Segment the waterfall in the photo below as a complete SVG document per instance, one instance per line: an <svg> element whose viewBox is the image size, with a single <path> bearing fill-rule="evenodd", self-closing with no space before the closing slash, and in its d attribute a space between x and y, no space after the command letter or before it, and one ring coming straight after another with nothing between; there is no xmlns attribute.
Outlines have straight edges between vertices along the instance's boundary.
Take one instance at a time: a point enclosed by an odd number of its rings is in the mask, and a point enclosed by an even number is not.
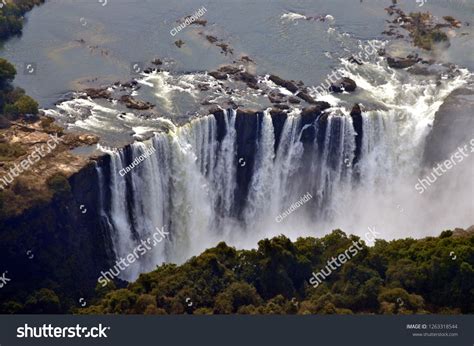
<svg viewBox="0 0 474 346"><path fill-rule="evenodd" d="M244 212L247 225L252 225L256 220L256 215L258 214L262 215L268 207L268 201L271 201L274 158L274 144L275 140L272 119L268 109L263 113L263 118L261 124L260 137L257 143L257 148L254 171L250 184L246 208Z"/></svg>
<svg viewBox="0 0 474 346"><path fill-rule="evenodd" d="M271 191L279 191L279 193L272 193L270 203L272 215L276 215L282 210L286 208L291 197L298 192L294 190L299 186L293 183L297 178L297 173L300 171L302 163L301 159L304 151L302 142L300 140L301 135L300 122L300 116L289 115L284 125L275 158L274 169L272 173L272 184Z"/></svg>
<svg viewBox="0 0 474 346"><path fill-rule="evenodd" d="M395 100L384 98L388 110L368 110L362 112L361 123L362 133L356 133L353 119L343 107L336 107L310 121L304 118L297 109L287 113L277 132L274 118L269 110L251 115L231 109L195 119L183 126L171 128L168 132L161 132L145 142L137 142L118 152L110 152L110 166L108 170L97 169L101 186L110 190L109 204L101 203L104 223L109 229L117 259L127 256L143 240L151 236L157 227L163 227L169 234L168 238L153 248L119 275L126 280L133 280L142 272L150 271L163 262L182 262L221 241L240 247L253 247L258 240L283 233L289 236L318 235L338 227L353 233L364 232L368 226L379 225L386 228L385 238L417 219L416 211L406 208L402 216L397 200L421 202L413 188L412 180L420 170L423 142L428 130L419 124L428 119L432 122L437 108L442 103L436 100L460 84L459 79L435 89L430 85L415 97L408 95L403 96L417 109L416 113L408 106L397 106ZM251 137L253 152L245 171L248 184L242 185L242 164L237 152L248 144ZM137 158L145 154L149 148L154 148L154 153L124 175L120 173ZM381 97L386 91L375 88L370 92ZM293 206L288 215L276 221L277 217ZM356 138L360 134L361 140L356 158ZM307 194L312 197L303 204L298 202ZM361 75L352 75L353 79L361 80ZM101 191L101 199L107 195Z"/></svg>
<svg viewBox="0 0 474 346"><path fill-rule="evenodd" d="M211 115L197 119L168 133L159 133L147 142L135 142L127 149L110 153L110 208L103 206L102 215L108 220L117 259L127 256L141 241L151 236L156 228L164 226L170 234L169 239L155 247L121 273L122 279L133 280L141 272L153 270L154 266L163 262L182 262L192 254L196 254L219 240L239 238L242 231L261 228L273 222L279 213L308 192L315 196L320 189L323 196L318 202L317 208L321 208L337 184L346 179L349 184L351 172L343 165L345 155L352 161L354 148L354 133L350 117L329 117L326 129L326 139L321 156L315 142L305 148L302 139L302 134L308 127L302 125L300 114L289 115L283 125L278 147L274 147L276 142L274 125L269 110L257 115L255 164L241 215L237 215L235 191L239 188L236 179L238 161L236 148L239 140L236 125L237 111L226 110L223 117L224 131L223 139L219 140L215 115ZM122 171L138 157L145 154L150 146L156 151L124 176ZM321 171L317 175L304 164L303 158L307 158ZM104 172L99 169L99 179L105 182ZM306 178L305 184L301 184L300 175ZM302 216L310 213L301 211Z"/></svg>
<svg viewBox="0 0 474 346"><path fill-rule="evenodd" d="M236 132L235 128L236 118L236 110L231 110L224 116L226 134L220 146L219 153L218 151L216 165L213 171L213 179L212 183L219 193L214 200L219 202L216 207L223 215L230 216L231 210L234 202L234 198L236 174Z"/></svg>

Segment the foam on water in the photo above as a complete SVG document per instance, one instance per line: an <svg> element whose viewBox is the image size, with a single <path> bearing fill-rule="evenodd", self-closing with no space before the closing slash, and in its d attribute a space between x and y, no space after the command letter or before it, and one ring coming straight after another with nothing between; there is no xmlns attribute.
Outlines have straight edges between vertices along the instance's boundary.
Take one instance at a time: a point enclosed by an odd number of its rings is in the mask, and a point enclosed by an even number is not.
<svg viewBox="0 0 474 346"><path fill-rule="evenodd" d="M320 236L336 228L361 235L370 227L375 227L382 238L388 239L437 233L445 226L467 226L470 221L465 210L454 210L443 220L432 215L442 215L449 192L443 192L435 199L419 195L413 187L422 168L423 149L437 110L452 91L467 84L473 78L469 71L457 68L448 78L426 77L420 79L405 72L392 70L380 59L375 57L359 66L341 59L341 71L357 83L362 109L363 133L360 157L355 161L356 135L353 120L349 115L353 102L349 94L317 94L314 87L309 88L310 95L331 103L325 128L316 123L302 125L301 108L290 108L276 147L275 129L268 109L259 118L254 165L249 184L249 190L242 206L236 205L238 159L237 148L236 111L225 111L225 136L218 141L217 122L213 115L200 117L178 128L170 119L139 120L131 113L126 113L121 120L138 136L154 131L153 122L168 129L168 133L158 132L148 141L132 143L128 159L124 150L107 152L111 156L110 177L106 177L99 166L99 178L110 182L111 202L100 211L111 232L116 257L125 256L158 227L164 226L171 236L125 271L121 277L132 281L141 272L149 271L162 262L181 262L222 241L241 247L254 247L261 238L284 234L292 238L305 235ZM173 75L168 72L156 72L142 77L139 82L143 87L152 89L160 102L172 108L176 97L184 94L194 99L198 97L196 85L201 82L215 87L214 96L218 101L222 91L216 81L206 74ZM63 117L69 113L81 118L71 126L84 129L100 128L104 131L116 131L114 110L89 99L77 99L61 103L55 110L48 110L47 114ZM132 170L126 179L118 172L129 164L131 159L145 152L147 146L153 146L157 152ZM312 199L279 222L275 218L308 192ZM259 78L261 86L290 95L288 91L277 86L266 77ZM312 127L316 133L314 143L302 144L303 132ZM238 100L256 92L244 89L236 92ZM456 190L459 196L466 192Z"/></svg>

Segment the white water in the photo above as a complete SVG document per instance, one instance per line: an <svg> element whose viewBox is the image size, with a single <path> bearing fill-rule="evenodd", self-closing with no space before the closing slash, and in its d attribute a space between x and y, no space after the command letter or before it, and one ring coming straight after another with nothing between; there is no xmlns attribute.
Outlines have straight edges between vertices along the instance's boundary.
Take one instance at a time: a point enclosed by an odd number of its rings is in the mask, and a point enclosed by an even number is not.
<svg viewBox="0 0 474 346"><path fill-rule="evenodd" d="M467 201L470 187L452 183L467 167L457 169L456 176L447 179L446 185L453 189L434 196L430 192L420 196L414 186L422 168L422 157L425 141L436 112L449 93L466 83L471 76L467 71L461 70L451 78L438 81L434 79L414 80L403 72L395 72L380 61L345 70L346 75L356 81L365 103L381 105L363 107L363 137L359 161L353 166L356 133L348 110L336 95L325 95L321 99L330 99L332 106L325 130L316 123L302 126L299 108L289 112L275 151L275 135L272 119L268 109L259 119L258 137L254 154L255 161L244 205L236 205L238 165L247 164L237 154L236 111L226 111L224 139L217 141L217 120L211 115L196 119L181 127L169 126L169 133L157 133L150 141L131 144L130 152L111 152L110 177L104 177L103 170L99 169L101 181L110 181L111 204L102 210L105 225L109 225L117 258L124 257L162 225L171 235L122 273L122 279L133 280L142 272L150 271L163 262L182 262L221 241L240 247L253 247L263 238L284 234L294 239L299 236L321 236L338 227L348 233L361 235L374 226L382 239L436 235L445 228L470 226L472 220L466 205L444 212L452 197ZM137 166L125 177L120 176L119 171L144 152L152 144L157 152ZM276 217L309 192L313 198L278 223ZM317 134L313 143L302 143L301 134L312 126ZM193 92L184 78L181 88ZM97 109L91 104L81 101L82 106ZM165 78L160 82L162 87L168 85ZM324 140L318 144L319 135ZM157 80L148 79L154 85ZM107 108L98 111L109 112Z"/></svg>

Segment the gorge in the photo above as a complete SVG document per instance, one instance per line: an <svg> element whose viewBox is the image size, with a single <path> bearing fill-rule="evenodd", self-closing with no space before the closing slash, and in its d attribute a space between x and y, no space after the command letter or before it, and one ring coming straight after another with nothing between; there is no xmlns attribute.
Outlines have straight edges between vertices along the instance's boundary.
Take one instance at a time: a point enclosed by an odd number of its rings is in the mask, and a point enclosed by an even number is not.
<svg viewBox="0 0 474 346"><path fill-rule="evenodd" d="M66 133L86 132L97 136L101 153L94 152L94 140L68 143L68 148L82 160L69 170L64 188L56 191L53 197L15 215L0 219L0 263L8 263L13 284L0 289L0 297L8 302L27 300L32 291L47 287L59 294L64 313L74 306L80 297L93 298L100 273L111 268L118 259L126 257L158 228L164 227L170 236L121 272L116 283L119 288L164 264L182 264L222 242L240 249L255 249L260 240L283 235L294 241L300 237L322 237L337 229L359 236L370 227L376 228L384 240L431 237L446 229L472 226L472 156L444 176L421 196L414 187L424 172L451 155L458 146L468 144L473 137L473 75L469 69L452 63L430 60L427 56L395 59L383 50L369 59L334 58L330 69L343 70L345 81L322 95L313 85L260 72L250 58L230 62L214 71L189 70L177 72L166 66L148 68L132 80L69 93L67 97L42 109L44 115L64 126ZM279 222L276 218L309 192L311 198ZM69 164L67 157L53 163L60 168ZM352 49L356 50L364 45L354 37ZM2 305L3 311L15 311L12 303ZM325 33L332 34L337 29L324 27ZM34 252L34 262L26 256L27 251ZM140 156L145 157L138 165L132 163ZM343 89L349 79L351 90Z"/></svg>

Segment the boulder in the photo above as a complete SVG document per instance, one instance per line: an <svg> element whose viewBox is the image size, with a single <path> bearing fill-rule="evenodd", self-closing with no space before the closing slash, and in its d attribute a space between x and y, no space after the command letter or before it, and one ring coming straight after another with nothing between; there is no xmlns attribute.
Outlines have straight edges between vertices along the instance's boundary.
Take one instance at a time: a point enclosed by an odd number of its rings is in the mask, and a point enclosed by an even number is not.
<svg viewBox="0 0 474 346"><path fill-rule="evenodd" d="M210 43L214 43L218 41L218 39L214 36L211 35L207 35L206 38Z"/></svg>
<svg viewBox="0 0 474 346"><path fill-rule="evenodd" d="M226 65L221 67L217 70L220 72L232 75L242 71L241 70L239 67L238 67L230 65Z"/></svg>
<svg viewBox="0 0 474 346"><path fill-rule="evenodd" d="M344 91L350 92L355 91L355 90L357 86L354 80L353 80L349 78L345 77L330 85L329 91L337 93L341 93Z"/></svg>
<svg viewBox="0 0 474 346"><path fill-rule="evenodd" d="M208 74L216 79L221 80L226 80L227 78L227 73L222 72L218 71L212 71L208 73Z"/></svg>
<svg viewBox="0 0 474 346"><path fill-rule="evenodd" d="M270 75L269 78L270 80L279 86L283 87L290 91L290 92L294 93L298 91L298 88L293 82L287 81L275 75Z"/></svg>
<svg viewBox="0 0 474 346"><path fill-rule="evenodd" d="M405 58L401 58L387 57L387 63L391 68L398 69L402 69L407 68L415 64L419 61L422 60L415 56L408 56Z"/></svg>
<svg viewBox="0 0 474 346"><path fill-rule="evenodd" d="M132 88L137 86L138 84L138 82L134 80L127 82L122 84L122 87L127 88Z"/></svg>
<svg viewBox="0 0 474 346"><path fill-rule="evenodd" d="M302 99L308 103L312 104L316 104L316 101L305 91L302 91L298 92L297 95L295 95Z"/></svg>
<svg viewBox="0 0 474 346"><path fill-rule="evenodd" d="M284 103L285 101L285 97L283 94L276 92L270 92L268 95L270 102L275 103Z"/></svg>
<svg viewBox="0 0 474 346"><path fill-rule="evenodd" d="M323 110L324 110L331 107L331 106L328 102L322 101L316 101L314 106L307 107L302 110L301 115L302 117L306 117L310 116L315 117L321 114Z"/></svg>
<svg viewBox="0 0 474 346"><path fill-rule="evenodd" d="M154 107L151 103L138 100L129 95L124 95L120 98L120 102L122 102L127 108L141 110L145 110L150 109Z"/></svg>
<svg viewBox="0 0 474 346"><path fill-rule="evenodd" d="M87 96L93 99L101 98L110 99L111 97L111 93L106 89L108 88L88 88L84 90L84 91Z"/></svg>
<svg viewBox="0 0 474 346"><path fill-rule="evenodd" d="M151 63L158 66L163 64L162 60L158 58L155 58L155 59L151 61Z"/></svg>
<svg viewBox="0 0 474 346"><path fill-rule="evenodd" d="M274 107L275 107L282 110L288 110L291 108L288 105L284 104L275 104Z"/></svg>
<svg viewBox="0 0 474 346"><path fill-rule="evenodd" d="M244 71L242 71L234 75L236 79L237 80L241 81L247 84L250 88L255 89L259 89L257 83L258 81L256 76L248 72Z"/></svg>
<svg viewBox="0 0 474 346"><path fill-rule="evenodd" d="M294 97L289 97L288 99L289 103L294 104L300 104L301 102L298 98Z"/></svg>
<svg viewBox="0 0 474 346"><path fill-rule="evenodd" d="M449 23L452 27L459 28L462 26L461 21L460 21L456 19L451 16L444 16L443 19Z"/></svg>

